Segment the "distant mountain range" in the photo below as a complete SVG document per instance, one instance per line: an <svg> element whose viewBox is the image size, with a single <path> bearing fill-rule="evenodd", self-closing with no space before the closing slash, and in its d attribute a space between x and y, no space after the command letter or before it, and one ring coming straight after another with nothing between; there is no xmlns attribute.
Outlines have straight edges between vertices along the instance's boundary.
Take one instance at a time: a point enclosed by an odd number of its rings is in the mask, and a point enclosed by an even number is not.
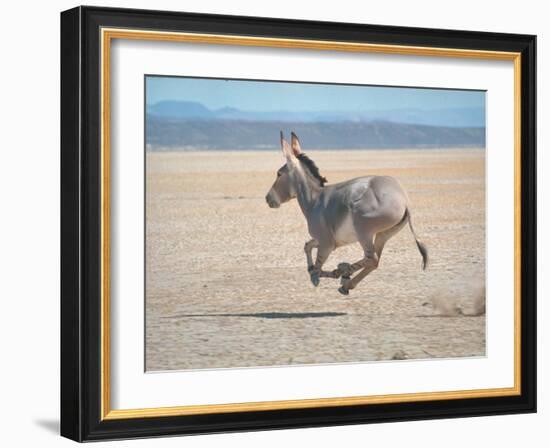
<svg viewBox="0 0 550 448"><path fill-rule="evenodd" d="M197 102L175 101L163 101L147 107L146 134L148 150L197 149L273 149L279 146L278 138L279 130L294 130L303 141L305 146L312 149L434 147L485 147L484 109L443 109L435 111L424 111L416 109L402 109L390 111L343 112L243 111L232 107L212 110Z"/></svg>
<svg viewBox="0 0 550 448"><path fill-rule="evenodd" d="M418 124L433 126L464 127L485 127L485 114L483 108L444 108L432 110L427 110L408 108L385 110L341 111L335 112L323 111L246 111L229 107L213 110L198 102L184 101L162 101L147 107L147 114L151 116L179 119L214 120L276 121L289 122L338 122L349 121L354 122L377 121L387 121L399 123Z"/></svg>

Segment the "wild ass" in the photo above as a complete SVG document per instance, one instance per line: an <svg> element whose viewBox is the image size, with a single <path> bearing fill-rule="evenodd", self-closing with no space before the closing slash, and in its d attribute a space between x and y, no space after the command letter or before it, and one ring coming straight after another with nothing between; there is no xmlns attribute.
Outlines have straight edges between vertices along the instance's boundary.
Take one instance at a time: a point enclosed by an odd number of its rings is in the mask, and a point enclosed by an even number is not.
<svg viewBox="0 0 550 448"><path fill-rule="evenodd" d="M365 176L332 185L325 185L327 181L320 173L314 162L302 152L299 140L295 133L291 132L291 145L285 140L281 130L281 147L287 162L277 172L277 178L266 196L269 207L275 208L296 197L307 222L312 239L305 243L304 249L307 259L308 270L313 285L318 286L321 277L341 279L341 287L337 290L345 295L370 273L378 267L384 245L408 223L422 258L422 268L425 269L428 261L427 248L417 237L412 225L411 216L407 195L396 179L388 176ZM334 271L323 271L322 267L334 249L359 241L364 251L364 258L354 263L340 263ZM317 248L316 260L313 264L312 251ZM356 271L360 271L352 279L351 277Z"/></svg>

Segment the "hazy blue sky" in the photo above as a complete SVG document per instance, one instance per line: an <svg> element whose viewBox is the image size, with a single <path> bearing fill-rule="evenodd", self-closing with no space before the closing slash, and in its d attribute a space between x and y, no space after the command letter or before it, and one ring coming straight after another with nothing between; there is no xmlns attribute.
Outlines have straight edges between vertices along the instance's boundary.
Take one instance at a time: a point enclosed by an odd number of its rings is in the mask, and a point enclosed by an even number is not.
<svg viewBox="0 0 550 448"><path fill-rule="evenodd" d="M408 108L430 109L484 107L485 101L484 92L451 90L362 86L252 81L199 79L171 77L146 77L147 104L151 105L164 100L197 101L211 109L217 109L225 107L234 107L242 110L263 111L291 110L296 111L343 111L386 110Z"/></svg>

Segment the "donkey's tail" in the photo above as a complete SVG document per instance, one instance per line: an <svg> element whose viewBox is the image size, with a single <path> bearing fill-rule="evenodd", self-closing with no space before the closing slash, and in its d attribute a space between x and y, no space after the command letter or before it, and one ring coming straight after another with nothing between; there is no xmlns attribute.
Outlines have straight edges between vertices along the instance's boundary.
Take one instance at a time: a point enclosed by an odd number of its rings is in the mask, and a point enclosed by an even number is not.
<svg viewBox="0 0 550 448"><path fill-rule="evenodd" d="M427 247L419 240L416 234L412 224L412 220L410 212L407 207L405 214L405 216L408 221L409 227L415 239L416 244L420 253L422 257L422 269L425 270L427 266L429 260Z"/></svg>

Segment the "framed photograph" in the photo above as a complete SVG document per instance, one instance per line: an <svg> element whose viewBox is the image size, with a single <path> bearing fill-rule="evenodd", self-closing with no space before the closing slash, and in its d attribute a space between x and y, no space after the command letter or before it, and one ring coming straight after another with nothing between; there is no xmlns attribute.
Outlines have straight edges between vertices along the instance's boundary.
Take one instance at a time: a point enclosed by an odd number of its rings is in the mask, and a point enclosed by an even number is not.
<svg viewBox="0 0 550 448"><path fill-rule="evenodd" d="M536 319L535 36L88 7L79 7L61 13L61 314L61 434L80 441L536 412Z"/></svg>

